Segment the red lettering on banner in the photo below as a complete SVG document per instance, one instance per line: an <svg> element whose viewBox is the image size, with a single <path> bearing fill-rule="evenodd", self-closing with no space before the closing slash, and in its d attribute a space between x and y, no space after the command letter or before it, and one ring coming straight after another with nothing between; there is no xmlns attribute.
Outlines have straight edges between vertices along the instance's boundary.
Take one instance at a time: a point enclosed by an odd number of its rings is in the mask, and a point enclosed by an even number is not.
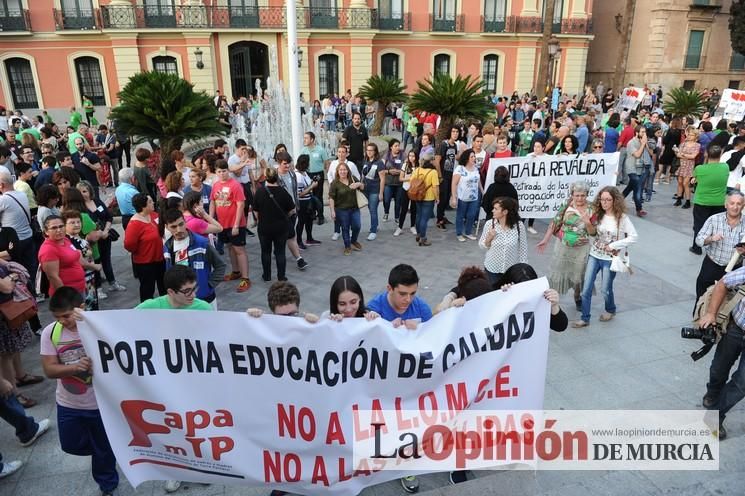
<svg viewBox="0 0 745 496"><path fill-rule="evenodd" d="M359 404L352 404L353 422L355 439L359 441L373 437L373 429L362 429L360 424L359 411ZM379 399L372 400L370 410L372 411L370 424L385 424L385 417L383 413L383 409Z"/></svg>
<svg viewBox="0 0 745 496"><path fill-rule="evenodd" d="M316 484L321 483L325 486L329 486L329 482L323 457L318 454L315 458L311 483Z"/></svg>
<svg viewBox="0 0 745 496"><path fill-rule="evenodd" d="M295 405L289 405L289 410L281 403L277 404L278 420L278 436L283 437L288 436L293 439L296 439L299 426L300 437L304 440L310 442L315 438L316 427L315 419L312 411L307 407L301 407L296 416Z"/></svg>
<svg viewBox="0 0 745 496"><path fill-rule="evenodd" d="M448 410L456 412L467 409L469 405L467 387L465 382L460 382L454 385L452 384L445 384L446 399L448 407Z"/></svg>
<svg viewBox="0 0 745 496"><path fill-rule="evenodd" d="M150 434L167 434L172 431L166 426L146 422L142 416L145 411L152 410L161 412L166 410L165 405L141 400L126 400L121 402L121 409L123 414L126 419L132 434L132 439L128 446L152 447L149 437Z"/></svg>
<svg viewBox="0 0 745 496"><path fill-rule="evenodd" d="M297 454L291 453L283 454L276 451L272 453L266 450L263 451L264 471L264 482L296 482L300 480L301 472L301 463L300 458Z"/></svg>
<svg viewBox="0 0 745 496"><path fill-rule="evenodd" d="M330 416L327 430L327 434L325 444L329 445L335 442L341 445L346 445L342 427L339 419L338 412L332 412Z"/></svg>
<svg viewBox="0 0 745 496"><path fill-rule="evenodd" d="M510 366L506 365L500 368L496 376L495 397L499 398L511 396L511 392L509 388L503 388L503 386L508 386L509 382L509 378Z"/></svg>

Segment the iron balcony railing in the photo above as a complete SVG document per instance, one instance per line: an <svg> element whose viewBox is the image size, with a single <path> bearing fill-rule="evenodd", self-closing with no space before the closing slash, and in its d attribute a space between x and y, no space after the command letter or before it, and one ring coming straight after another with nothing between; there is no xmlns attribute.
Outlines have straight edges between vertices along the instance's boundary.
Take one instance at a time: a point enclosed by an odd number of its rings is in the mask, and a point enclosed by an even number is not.
<svg viewBox="0 0 745 496"><path fill-rule="evenodd" d="M543 22L540 17L502 16L485 15L481 20L482 32L487 33L542 33L543 29ZM565 19L560 23L552 23L552 32L564 34L572 34L587 35L592 33L592 17L586 18L577 18Z"/></svg>
<svg viewBox="0 0 745 496"><path fill-rule="evenodd" d="M97 11L92 9L77 9L73 10L61 9L53 9L53 13L55 21L56 30L95 30L100 29L100 24Z"/></svg>
<svg viewBox="0 0 745 496"><path fill-rule="evenodd" d="M181 28L209 28L222 29L226 28L247 29L281 29L286 27L285 7L277 7L197 5L193 6L140 6L113 6L109 5L100 7L100 18L102 27L108 29ZM297 10L297 24L299 28L330 29L350 29L411 30L411 13L389 14L380 18L377 9L331 8L305 7Z"/></svg>
<svg viewBox="0 0 745 496"><path fill-rule="evenodd" d="M447 14L440 16L435 16L430 13L430 30L433 32L464 32L464 15L451 14Z"/></svg>
<svg viewBox="0 0 745 496"><path fill-rule="evenodd" d="M0 32L12 32L31 31L31 27L28 9L22 9L17 11L11 11L0 13Z"/></svg>

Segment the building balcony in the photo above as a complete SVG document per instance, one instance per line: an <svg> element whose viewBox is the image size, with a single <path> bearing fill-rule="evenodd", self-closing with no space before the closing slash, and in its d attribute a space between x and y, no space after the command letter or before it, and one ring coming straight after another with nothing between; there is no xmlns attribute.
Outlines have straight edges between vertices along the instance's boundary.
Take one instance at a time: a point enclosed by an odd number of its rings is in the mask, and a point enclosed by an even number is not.
<svg viewBox="0 0 745 496"><path fill-rule="evenodd" d="M0 32L16 32L31 31L30 19L28 10L23 9L19 11L8 12L7 14L0 15Z"/></svg>
<svg viewBox="0 0 745 496"><path fill-rule="evenodd" d="M430 30L433 32L455 32L462 33L464 30L464 15L447 14L440 17L436 17L430 13Z"/></svg>
<svg viewBox="0 0 745 496"><path fill-rule="evenodd" d="M108 29L189 28L216 29L262 29L277 30L286 28L286 11L284 7L235 6L153 6L115 6L100 6L100 19L102 27ZM374 29L394 31L405 31L411 29L411 13L389 14L381 18L376 9L325 8L307 7L297 9L297 26L301 29Z"/></svg>
<svg viewBox="0 0 745 496"><path fill-rule="evenodd" d="M591 16L586 18L575 18L563 19L561 23L561 34L589 35L592 34L593 25Z"/></svg>
<svg viewBox="0 0 745 496"><path fill-rule="evenodd" d="M100 24L97 11L90 9L83 9L67 10L53 9L53 13L55 21L56 31L74 30L81 31L92 30L96 30L100 29Z"/></svg>

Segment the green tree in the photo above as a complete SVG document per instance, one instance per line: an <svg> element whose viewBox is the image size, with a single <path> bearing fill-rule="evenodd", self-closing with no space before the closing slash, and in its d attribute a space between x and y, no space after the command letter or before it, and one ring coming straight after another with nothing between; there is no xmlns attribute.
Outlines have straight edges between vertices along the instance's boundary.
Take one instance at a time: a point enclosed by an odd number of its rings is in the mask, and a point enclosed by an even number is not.
<svg viewBox="0 0 745 496"><path fill-rule="evenodd" d="M366 84L359 89L360 96L370 101L376 101L378 105L375 116L375 120L371 132L372 135L380 135L384 120L386 107L392 103L397 102L404 102L409 97L405 91L407 87L403 85L400 79L394 78L382 77L378 75L373 75L367 80Z"/></svg>
<svg viewBox="0 0 745 496"><path fill-rule="evenodd" d="M438 139L444 139L449 132L449 128L453 125L458 118L469 119L485 120L493 110L483 93L484 82L469 75L463 77L459 75L454 79L449 75L438 74L431 78L417 82L418 89L411 97L409 104L410 109L438 114L442 117L438 132Z"/></svg>
<svg viewBox="0 0 745 496"><path fill-rule="evenodd" d="M682 117L689 116L699 118L707 110L703 95L696 90L690 91L680 87L672 89L668 92L662 106L664 111L669 115Z"/></svg>
<svg viewBox="0 0 745 496"><path fill-rule="evenodd" d="M745 55L745 0L733 0L730 10L729 26L731 39L732 49L741 54Z"/></svg>
<svg viewBox="0 0 745 496"><path fill-rule="evenodd" d="M226 129L217 121L218 113L212 98L204 92L195 92L193 84L175 75L158 72L143 72L133 76L119 94L119 105L111 110L111 119L115 121L116 127L132 138L133 142L157 141L161 149L161 157L168 157L173 150L180 149L184 141L192 140L226 134Z"/></svg>

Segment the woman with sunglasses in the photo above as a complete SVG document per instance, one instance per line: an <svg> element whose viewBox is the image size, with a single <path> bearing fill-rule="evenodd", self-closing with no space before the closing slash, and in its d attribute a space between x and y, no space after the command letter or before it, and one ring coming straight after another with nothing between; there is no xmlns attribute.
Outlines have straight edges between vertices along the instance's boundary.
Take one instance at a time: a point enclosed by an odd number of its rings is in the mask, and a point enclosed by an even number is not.
<svg viewBox="0 0 745 496"><path fill-rule="evenodd" d="M604 145L603 140L597 138L592 141L591 148L591 153L595 154L604 153L605 148Z"/></svg>

